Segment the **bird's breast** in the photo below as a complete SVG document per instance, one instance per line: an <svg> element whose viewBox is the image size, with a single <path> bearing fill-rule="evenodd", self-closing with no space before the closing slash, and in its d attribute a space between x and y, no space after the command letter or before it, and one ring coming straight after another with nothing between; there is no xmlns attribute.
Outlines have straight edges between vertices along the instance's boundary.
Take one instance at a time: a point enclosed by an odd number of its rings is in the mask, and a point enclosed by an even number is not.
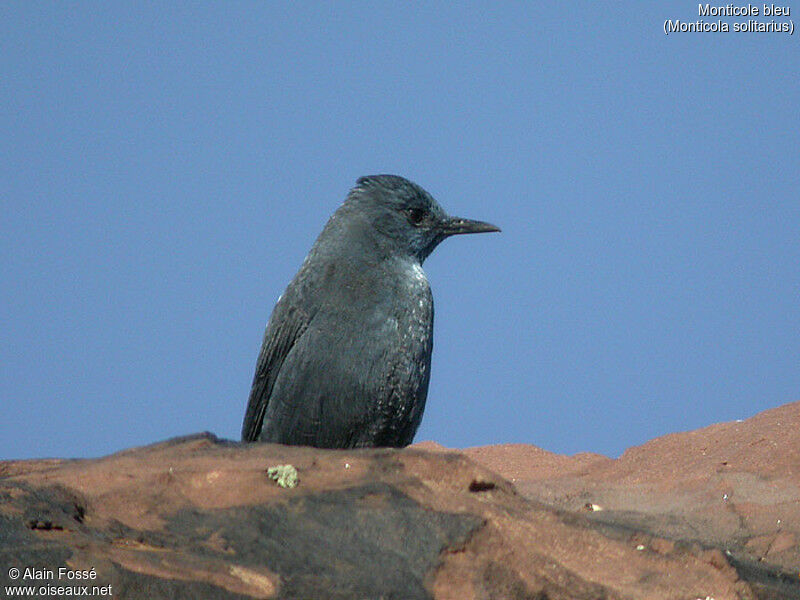
<svg viewBox="0 0 800 600"><path fill-rule="evenodd" d="M348 342L357 345L365 343L371 346L372 352L383 353L384 349L378 349L385 344L413 346L426 343L432 327L433 311L433 301L427 277L419 264L415 261L397 259L375 262L339 260L325 265L319 272L323 274L318 280L318 289L306 289L306 295L319 301L319 318L314 321L340 342Z"/></svg>

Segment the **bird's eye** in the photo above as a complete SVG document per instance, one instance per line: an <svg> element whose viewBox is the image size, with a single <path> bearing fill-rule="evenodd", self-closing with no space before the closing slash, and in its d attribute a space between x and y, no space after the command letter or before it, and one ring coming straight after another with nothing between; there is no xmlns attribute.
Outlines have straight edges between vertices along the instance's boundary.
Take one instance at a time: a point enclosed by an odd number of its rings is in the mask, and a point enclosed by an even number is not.
<svg viewBox="0 0 800 600"><path fill-rule="evenodd" d="M425 216L425 211L421 209L417 208L407 209L408 220L414 225L419 225L423 220Z"/></svg>

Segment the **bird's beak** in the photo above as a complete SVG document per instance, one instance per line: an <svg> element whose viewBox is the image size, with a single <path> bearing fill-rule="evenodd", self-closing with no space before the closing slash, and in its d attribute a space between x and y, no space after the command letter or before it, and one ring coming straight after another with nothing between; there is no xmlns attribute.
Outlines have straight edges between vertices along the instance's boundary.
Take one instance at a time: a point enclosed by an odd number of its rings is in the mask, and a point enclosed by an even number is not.
<svg viewBox="0 0 800 600"><path fill-rule="evenodd" d="M491 232L500 232L501 229L489 223L473 220L465 219L457 217L449 217L443 221L441 228L442 232L447 236L461 234L465 234Z"/></svg>

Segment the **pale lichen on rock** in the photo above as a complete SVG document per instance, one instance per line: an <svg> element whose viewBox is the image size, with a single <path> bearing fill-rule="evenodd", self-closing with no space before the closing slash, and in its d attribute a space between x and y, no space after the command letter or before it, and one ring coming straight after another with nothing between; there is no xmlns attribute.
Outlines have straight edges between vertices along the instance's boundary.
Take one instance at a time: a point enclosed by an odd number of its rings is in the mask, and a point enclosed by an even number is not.
<svg viewBox="0 0 800 600"><path fill-rule="evenodd" d="M293 465L288 464L286 465L278 465L267 468L267 475L277 483L280 487L289 489L297 486L299 482L299 478L297 470Z"/></svg>

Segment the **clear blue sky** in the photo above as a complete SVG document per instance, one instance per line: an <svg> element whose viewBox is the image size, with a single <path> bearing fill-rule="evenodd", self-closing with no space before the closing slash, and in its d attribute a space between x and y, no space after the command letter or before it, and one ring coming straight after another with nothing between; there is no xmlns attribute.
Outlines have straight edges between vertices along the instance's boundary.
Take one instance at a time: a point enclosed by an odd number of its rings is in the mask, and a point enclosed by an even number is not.
<svg viewBox="0 0 800 600"><path fill-rule="evenodd" d="M503 234L448 239L425 264L436 302L435 349L428 406L418 437L454 447L525 441L556 452L593 451L613 455L658 435L739 418L800 398L800 33L663 34L664 19L697 20L697 2L349 3L25 2L0 6L0 403L0 457L95 456L204 429L237 440L265 321L323 225L360 174L399 173L423 185L451 213L498 223Z"/></svg>

